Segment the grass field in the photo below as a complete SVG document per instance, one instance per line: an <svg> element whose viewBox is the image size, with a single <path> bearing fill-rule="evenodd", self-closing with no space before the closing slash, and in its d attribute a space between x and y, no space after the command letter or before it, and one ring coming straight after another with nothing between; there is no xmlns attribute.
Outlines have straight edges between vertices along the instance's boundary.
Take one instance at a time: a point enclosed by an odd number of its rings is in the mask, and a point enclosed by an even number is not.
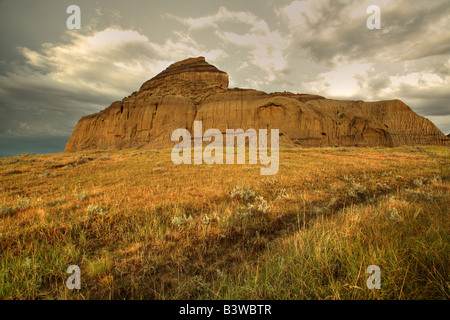
<svg viewBox="0 0 450 320"><path fill-rule="evenodd" d="M450 149L445 147L415 147L411 148L374 149L340 148L280 150L280 171L274 176L260 176L260 165L173 165L169 151L99 151L43 155L24 155L0 160L0 299L450 299L449 266ZM69 290L66 286L68 265L78 265L81 269L81 290ZM368 290L366 269L371 264L381 268L381 289Z"/></svg>

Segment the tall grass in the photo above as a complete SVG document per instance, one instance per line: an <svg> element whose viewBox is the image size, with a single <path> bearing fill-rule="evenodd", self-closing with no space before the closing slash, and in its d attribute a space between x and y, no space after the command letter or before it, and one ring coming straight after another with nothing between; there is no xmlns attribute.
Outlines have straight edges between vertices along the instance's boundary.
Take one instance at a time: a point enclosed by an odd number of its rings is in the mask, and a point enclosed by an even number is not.
<svg viewBox="0 0 450 320"><path fill-rule="evenodd" d="M260 165L174 165L170 159L170 151L96 151L49 155L25 155L0 160L0 298L7 299L449 299L449 278L449 149L444 147L422 147L418 148L371 149L341 148L281 150L279 174L272 177L260 176ZM80 265L82 289L71 291L66 288L67 266ZM378 265L381 270L381 290L367 289L368 265Z"/></svg>

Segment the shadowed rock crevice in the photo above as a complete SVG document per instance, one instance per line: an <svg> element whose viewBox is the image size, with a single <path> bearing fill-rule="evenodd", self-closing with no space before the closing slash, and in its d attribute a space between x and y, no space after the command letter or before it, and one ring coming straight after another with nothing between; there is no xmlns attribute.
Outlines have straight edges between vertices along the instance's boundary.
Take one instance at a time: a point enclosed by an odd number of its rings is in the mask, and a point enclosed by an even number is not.
<svg viewBox="0 0 450 320"><path fill-rule="evenodd" d="M285 92L267 93L250 89L228 88L228 75L206 62L204 57L185 59L173 64L156 76L143 84L140 89L102 111L82 118L78 123L66 146L65 151L76 151L92 149L153 149L172 148L177 142L171 142L171 134L175 129L186 128L192 132L194 121L203 121L203 131L214 128L224 132L228 129L279 129L283 135L280 139L280 147L314 147L347 146L373 147L377 146L448 145L450 140L429 120L418 115L400 100L370 102L339 100L330 100L318 95L300 94Z"/></svg>

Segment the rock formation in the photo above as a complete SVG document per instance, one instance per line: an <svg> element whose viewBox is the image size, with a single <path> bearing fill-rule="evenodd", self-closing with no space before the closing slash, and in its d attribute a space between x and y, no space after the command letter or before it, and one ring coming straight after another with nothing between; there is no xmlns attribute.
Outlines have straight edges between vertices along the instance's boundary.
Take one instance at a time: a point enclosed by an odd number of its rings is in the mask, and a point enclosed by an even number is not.
<svg viewBox="0 0 450 320"><path fill-rule="evenodd" d="M228 88L228 74L207 63L203 57L189 59L175 63L159 74L142 85L139 91L134 93L120 101L115 102L103 111L83 117L78 123L66 146L65 151L76 151L92 149L151 149L172 148L177 142L171 142L171 134L175 129L185 128L193 132L193 121L203 121L203 131L214 127L225 133L226 129L280 129L280 147L295 147L358 146L365 147L382 146L449 145L450 140L430 121L418 115L402 102L398 100L371 102L335 100L330 100L320 96L285 92L268 94L263 92L249 89Z"/></svg>

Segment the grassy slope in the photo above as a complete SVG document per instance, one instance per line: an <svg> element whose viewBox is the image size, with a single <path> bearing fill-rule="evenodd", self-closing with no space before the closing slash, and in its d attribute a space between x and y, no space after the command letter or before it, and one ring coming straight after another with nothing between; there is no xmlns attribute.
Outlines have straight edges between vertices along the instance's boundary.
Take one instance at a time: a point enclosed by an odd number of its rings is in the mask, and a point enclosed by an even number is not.
<svg viewBox="0 0 450 320"><path fill-rule="evenodd" d="M280 169L275 177L262 177L258 165L174 165L170 159L170 151L87 152L49 155L25 155L0 160L0 298L115 299L369 299L448 299L450 295L449 282L449 226L450 150L444 147L356 149L345 148L281 150ZM73 263L81 267L82 291L66 290L66 268ZM374 264L382 268L381 290L368 290L366 268Z"/></svg>

